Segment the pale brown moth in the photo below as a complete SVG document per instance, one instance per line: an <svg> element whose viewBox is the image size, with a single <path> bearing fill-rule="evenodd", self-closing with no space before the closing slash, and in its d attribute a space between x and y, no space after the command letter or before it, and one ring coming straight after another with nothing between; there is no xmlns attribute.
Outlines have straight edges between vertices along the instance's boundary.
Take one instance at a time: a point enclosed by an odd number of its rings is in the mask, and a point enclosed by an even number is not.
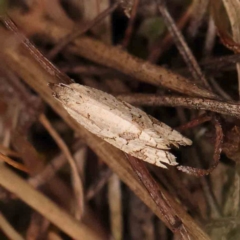
<svg viewBox="0 0 240 240"><path fill-rule="evenodd" d="M50 84L54 97L61 102L66 111L80 124L88 130L99 137L130 155L160 167L167 168L164 164L177 165L175 156L168 151L171 145L178 147L180 145L191 145L193 142L165 124L150 116L140 109L120 100L109 94L99 90L74 83L69 85L61 84Z"/></svg>

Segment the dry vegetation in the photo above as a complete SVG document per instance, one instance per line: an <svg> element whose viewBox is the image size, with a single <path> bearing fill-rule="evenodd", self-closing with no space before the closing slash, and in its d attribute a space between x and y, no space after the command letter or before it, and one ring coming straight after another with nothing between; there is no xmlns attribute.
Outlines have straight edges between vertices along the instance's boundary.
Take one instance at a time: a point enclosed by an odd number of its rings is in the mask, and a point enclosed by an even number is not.
<svg viewBox="0 0 240 240"><path fill-rule="evenodd" d="M239 224L240 190L240 125L240 106L238 102L240 94L240 25L239 14L240 4L238 0L192 0L187 1L167 0L167 4L162 0L33 0L10 1L0 0L1 17L0 38L1 47L0 82L0 160L0 239L36 239L121 240L220 239L234 240L240 238ZM193 141L193 146L172 150L180 165L166 170L143 162L129 156L93 135L74 121L53 97L47 83L71 83L73 78L75 82L108 92L127 102L140 107L149 114L179 131Z"/></svg>

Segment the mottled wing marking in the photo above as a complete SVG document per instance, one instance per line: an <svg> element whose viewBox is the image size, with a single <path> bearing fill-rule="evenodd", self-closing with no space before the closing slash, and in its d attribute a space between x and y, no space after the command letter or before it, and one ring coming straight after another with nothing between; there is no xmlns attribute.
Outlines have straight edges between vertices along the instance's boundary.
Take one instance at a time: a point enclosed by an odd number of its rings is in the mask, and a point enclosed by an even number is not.
<svg viewBox="0 0 240 240"><path fill-rule="evenodd" d="M144 111L129 104L118 100L113 96L102 91L74 83L69 85L61 84L57 84L51 85L55 98L59 100L70 115L80 124L88 130L123 151L133 156L155 165L166 168L164 164L177 165L175 158L175 156L168 152L170 145L190 145L191 141L165 124L160 122L154 118L147 115Z"/></svg>

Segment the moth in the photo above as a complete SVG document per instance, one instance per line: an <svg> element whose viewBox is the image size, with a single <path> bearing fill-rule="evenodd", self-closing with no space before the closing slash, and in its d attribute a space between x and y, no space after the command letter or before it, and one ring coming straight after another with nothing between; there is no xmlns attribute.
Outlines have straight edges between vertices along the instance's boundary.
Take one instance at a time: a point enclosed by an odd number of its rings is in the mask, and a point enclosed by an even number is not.
<svg viewBox="0 0 240 240"><path fill-rule="evenodd" d="M120 100L109 94L93 88L74 83L67 85L61 83L59 84L49 84L55 98L62 103L63 106L73 119L89 131L126 153L142 160L160 167L167 168L165 164L173 165L174 166L178 164L174 155L169 152L171 145L178 147L180 145L191 145L193 142L165 124L150 116L140 109Z"/></svg>

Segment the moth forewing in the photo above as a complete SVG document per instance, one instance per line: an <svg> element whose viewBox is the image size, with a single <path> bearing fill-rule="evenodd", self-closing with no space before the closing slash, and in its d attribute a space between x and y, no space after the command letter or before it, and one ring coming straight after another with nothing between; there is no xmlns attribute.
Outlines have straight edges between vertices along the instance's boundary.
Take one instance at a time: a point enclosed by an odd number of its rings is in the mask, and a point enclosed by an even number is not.
<svg viewBox="0 0 240 240"><path fill-rule="evenodd" d="M192 141L185 137L165 124L150 116L140 109L133 106L125 102L117 100L115 97L102 91L74 83L69 85L61 84L50 84L54 97L61 102L66 111L80 124L88 130L114 146L131 155L145 161L158 166L166 168L164 164L177 165L175 158L175 156L168 152L170 145L178 146L181 145L191 145Z"/></svg>

